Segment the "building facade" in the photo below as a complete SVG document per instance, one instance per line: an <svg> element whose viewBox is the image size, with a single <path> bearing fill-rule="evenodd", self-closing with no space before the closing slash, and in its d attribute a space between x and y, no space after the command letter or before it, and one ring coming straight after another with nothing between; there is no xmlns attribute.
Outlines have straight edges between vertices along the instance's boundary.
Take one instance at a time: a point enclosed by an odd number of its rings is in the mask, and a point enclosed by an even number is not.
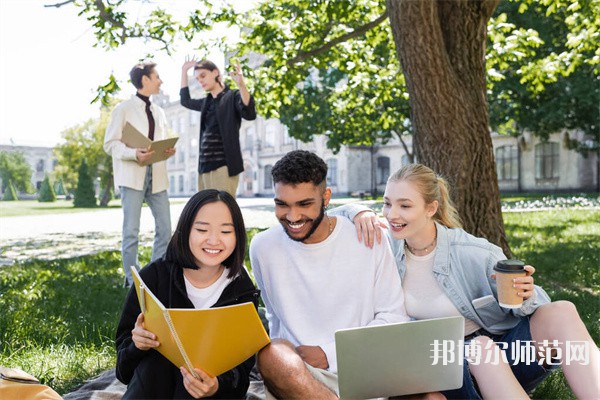
<svg viewBox="0 0 600 400"><path fill-rule="evenodd" d="M29 165L32 171L31 182L34 189L39 190L46 175L50 175L52 173L57 162L53 155L53 147L17 145L7 144L2 144L0 147L0 151L7 152L13 152L22 153ZM0 177L0 187L3 186Z"/></svg>
<svg viewBox="0 0 600 400"><path fill-rule="evenodd" d="M328 183L335 195L360 195L370 193L375 189L382 194L388 176L410 160L398 138L394 138L384 145L368 146L345 146L336 154L327 148L325 135L316 135L312 143L305 143L290 137L286 128L278 119L265 119L259 116L255 121L243 121L240 132L240 141L244 162L244 171L241 176L237 194L242 197L270 196L274 193L270 169L287 152L297 149L313 151L326 161L329 167ZM599 191L598 154L590 154L587 158L565 145L566 132L553 134L545 144L534 135L526 134L518 138L492 134L500 190L504 192L547 191ZM189 196L196 192L200 113L182 107L178 101L171 102L163 95L158 102L164 107L171 130L180 135L176 156L169 160L168 169L170 183L169 196ZM203 96L202 90L195 81L190 81L190 89L193 98ZM410 136L405 139L407 147L411 152L412 143Z"/></svg>
<svg viewBox="0 0 600 400"><path fill-rule="evenodd" d="M335 195L362 196L374 192L383 193L387 177L410 160L398 138L396 137L384 145L366 146L342 146L337 155L327 148L325 135L316 135L311 143L305 143L290 137L286 128L278 119L266 119L259 116L255 121L242 121L240 132L240 141L244 163L244 171L241 175L237 193L241 197L273 196L272 166L290 150L301 149L314 152L326 161L329 170L327 180ZM543 142L532 134L526 133L518 138L492 134L499 186L502 192L600 191L599 163L597 154L590 153L587 157L567 147L568 138L584 139L575 133L567 131L550 135L548 142ZM182 107L178 101L171 101L167 95L159 95L152 99L164 108L170 129L181 137L176 145L177 153L167 161L169 180L169 195L173 197L188 197L197 192L200 113ZM32 169L32 185L38 190L46 174L51 174L56 164L51 147L8 145L0 145L0 151L22 152ZM190 90L193 98L205 95L195 80L190 82ZM405 139L408 150L412 149L411 136Z"/></svg>

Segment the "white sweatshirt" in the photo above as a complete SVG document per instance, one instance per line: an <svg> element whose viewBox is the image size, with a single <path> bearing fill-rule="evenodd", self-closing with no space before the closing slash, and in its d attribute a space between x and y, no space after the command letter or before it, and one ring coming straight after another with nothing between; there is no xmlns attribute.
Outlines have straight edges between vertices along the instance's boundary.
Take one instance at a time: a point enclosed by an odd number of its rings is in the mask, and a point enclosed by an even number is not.
<svg viewBox="0 0 600 400"><path fill-rule="evenodd" d="M271 338L287 339L296 346L301 345L320 346L326 354L330 371L337 372L334 336L336 330L355 327L408 321L401 284L393 256L387 240L371 249L358 242L356 231L352 223L344 218L337 218L336 227L328 238L317 244L306 244L290 240L280 224L256 235L250 244L250 255L253 272L266 307Z"/></svg>

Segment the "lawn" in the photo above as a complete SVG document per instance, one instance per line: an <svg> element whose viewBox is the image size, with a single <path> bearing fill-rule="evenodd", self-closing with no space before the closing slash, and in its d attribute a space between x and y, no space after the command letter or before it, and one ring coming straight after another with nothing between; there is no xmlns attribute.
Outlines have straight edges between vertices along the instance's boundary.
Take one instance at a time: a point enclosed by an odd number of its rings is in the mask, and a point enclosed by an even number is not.
<svg viewBox="0 0 600 400"><path fill-rule="evenodd" d="M126 291L121 287L122 275L119 253L113 251L82 257L57 260L50 262L35 260L0 268L0 302L2 309L0 316L0 365L19 367L33 374L62 394L69 392L88 378L115 366L114 334ZM575 303L596 342L600 343L600 252L600 210L563 209L547 211L504 213L504 220L510 244L516 257L536 266L536 282L545 287L554 300L565 299ZM540 399L574 398L565 386L561 372L555 372L535 392L532 397ZM149 248L144 248L141 255L142 262L149 259ZM250 230L250 237L258 231Z"/></svg>

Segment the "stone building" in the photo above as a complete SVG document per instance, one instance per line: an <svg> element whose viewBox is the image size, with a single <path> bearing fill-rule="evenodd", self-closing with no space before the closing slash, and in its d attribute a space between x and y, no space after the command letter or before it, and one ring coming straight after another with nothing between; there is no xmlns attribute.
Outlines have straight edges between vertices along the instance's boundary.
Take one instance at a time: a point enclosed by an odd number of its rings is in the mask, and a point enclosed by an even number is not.
<svg viewBox="0 0 600 400"><path fill-rule="evenodd" d="M53 157L52 147L38 146L33 146L14 144L0 144L0 151L9 152L18 152L22 153L30 166L32 171L31 182L33 186L36 190L39 190L44 179L47 174L50 175L56 166L57 160ZM2 187L1 182L1 177L0 180L0 187Z"/></svg>
<svg viewBox="0 0 600 400"><path fill-rule="evenodd" d="M273 192L271 168L287 152L296 149L313 151L325 160L329 167L328 182L334 194L342 196L351 195L359 196L373 192L382 193L388 176L410 160L398 138L394 138L384 145L368 146L345 146L336 154L326 147L326 137L318 134L311 143L304 143L289 136L286 128L278 119L266 119L259 116L255 121L243 121L240 131L240 139L245 169L240 178L238 197L272 196ZM600 179L598 173L598 154L590 154L587 158L566 146L568 138L584 139L566 131L551 135L548 141L543 143L534 135L526 133L518 138L492 133L500 191L505 192L521 192L600 191ZM178 101L170 101L169 96L161 94L152 99L164 108L170 129L181 137L176 145L177 153L167 163L170 186L169 195L173 197L189 197L197 191L198 144L201 113L183 108ZM45 175L52 172L56 163L50 147L7 145L0 145L0 151L21 151L32 168L32 185L39 189ZM196 80L190 80L190 90L193 98L203 96L203 92ZM406 143L410 152L412 147L411 137L407 137Z"/></svg>
<svg viewBox="0 0 600 400"><path fill-rule="evenodd" d="M265 119L259 116L255 121L243 121L240 132L240 138L245 170L240 178L238 195L244 197L273 195L273 185L270 173L272 166L287 152L296 149L313 151L326 161L329 167L328 184L336 195L357 195L370 193L375 189L382 194L388 176L410 160L398 138L394 138L385 145L367 146L345 146L336 154L326 147L326 137L318 134L311 143L304 143L289 136L286 128L278 119ZM548 142L542 143L539 138L527 133L519 138L492 134L500 190L504 192L567 191L598 191L600 187L598 175L598 154L590 154L587 158L564 145L567 132L552 134ZM188 196L196 192L197 176L198 144L200 113L186 109L176 101L170 102L167 96L161 96L159 101L165 110L171 129L181 135L177 145L177 155L169 161L168 168L170 183L169 195L174 196ZM192 97L204 96L195 80L190 82ZM409 152L412 146L411 138L407 137L406 142Z"/></svg>

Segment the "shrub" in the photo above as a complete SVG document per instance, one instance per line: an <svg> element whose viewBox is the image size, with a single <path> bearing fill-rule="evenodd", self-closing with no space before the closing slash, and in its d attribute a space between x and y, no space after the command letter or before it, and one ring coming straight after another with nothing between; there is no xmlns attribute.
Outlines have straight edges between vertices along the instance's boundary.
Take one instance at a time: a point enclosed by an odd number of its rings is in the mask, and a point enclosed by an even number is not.
<svg viewBox="0 0 600 400"><path fill-rule="evenodd" d="M78 182L75 194L74 201L74 207L87 208L97 207L94 187L93 180L88 171L87 163L83 160L80 166L79 171Z"/></svg>
<svg viewBox="0 0 600 400"><path fill-rule="evenodd" d="M59 178L54 184L54 191L57 196L63 196L67 194L65 188L64 189L64 184L62 178Z"/></svg>
<svg viewBox="0 0 600 400"><path fill-rule="evenodd" d="M14 201L18 200L18 197L14 186L12 180L9 180L8 184L4 193L3 198L4 201Z"/></svg>
<svg viewBox="0 0 600 400"><path fill-rule="evenodd" d="M46 175L41 185L39 192L38 201L41 202L52 202L56 201L56 195L47 175Z"/></svg>

